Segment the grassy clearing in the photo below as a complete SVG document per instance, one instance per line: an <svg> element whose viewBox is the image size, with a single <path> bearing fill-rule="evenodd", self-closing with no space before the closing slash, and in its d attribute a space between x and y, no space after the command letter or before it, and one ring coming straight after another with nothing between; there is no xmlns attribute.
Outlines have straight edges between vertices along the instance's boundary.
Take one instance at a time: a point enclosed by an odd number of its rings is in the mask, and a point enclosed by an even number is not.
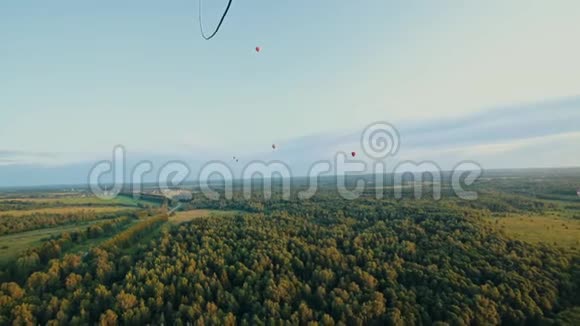
<svg viewBox="0 0 580 326"><path fill-rule="evenodd" d="M69 207L53 207L38 209L26 210L22 210L0 211L0 216L4 216L7 215L15 217L27 216L37 214L71 214L83 212L100 213L112 213L125 210L130 210L135 208L130 207L116 206L106 206L102 207L94 206L73 206Z"/></svg>
<svg viewBox="0 0 580 326"><path fill-rule="evenodd" d="M231 211L221 210L199 209L191 210L187 211L177 212L169 218L169 221L174 224L179 224L190 221L197 218L204 217L232 216L240 212L232 210Z"/></svg>
<svg viewBox="0 0 580 326"><path fill-rule="evenodd" d="M22 199L26 200L31 199L44 199L59 198L80 197L82 193L76 192L14 192L12 193L0 193L0 199L5 200L13 200Z"/></svg>
<svg viewBox="0 0 580 326"><path fill-rule="evenodd" d="M54 203L71 204L97 204L110 203L113 201L107 201L100 199L96 197L33 197L29 198L25 197L18 198L9 198L1 199L0 203L4 202L13 201L20 202L39 203L44 204L48 203L50 204Z"/></svg>
<svg viewBox="0 0 580 326"><path fill-rule="evenodd" d="M75 244L73 247L66 251L66 253L83 253L88 252L91 247L96 247L100 245L113 237L118 234L126 230L140 221L136 220L131 220L129 224L128 224L123 228L112 234L104 236L98 238L88 239L79 244ZM81 229L85 229L88 225ZM102 221L107 221L106 219ZM98 223L99 221L94 222Z"/></svg>
<svg viewBox="0 0 580 326"><path fill-rule="evenodd" d="M5 264L10 262L17 258L20 254L30 248L40 246L47 239L53 236L61 234L63 232L71 232L77 230L82 230L91 224L103 222L109 220L99 220L71 225L66 225L52 228L48 228L8 235L0 236L0 264Z"/></svg>
<svg viewBox="0 0 580 326"><path fill-rule="evenodd" d="M507 235L520 240L532 243L544 243L557 246L563 248L580 248L580 220L570 219L554 214L550 215L534 216L519 214L512 214L507 217L497 218L488 218L494 225L504 231Z"/></svg>
<svg viewBox="0 0 580 326"><path fill-rule="evenodd" d="M145 202L140 200L134 200L133 198L125 196L119 196L116 198L110 200L106 200L95 197L84 197L79 196L75 197L46 197L28 198L24 197L18 198L0 199L0 204L4 202L14 202L12 201L35 204L64 205L84 205L115 206L119 205L124 206L136 206L138 203Z"/></svg>

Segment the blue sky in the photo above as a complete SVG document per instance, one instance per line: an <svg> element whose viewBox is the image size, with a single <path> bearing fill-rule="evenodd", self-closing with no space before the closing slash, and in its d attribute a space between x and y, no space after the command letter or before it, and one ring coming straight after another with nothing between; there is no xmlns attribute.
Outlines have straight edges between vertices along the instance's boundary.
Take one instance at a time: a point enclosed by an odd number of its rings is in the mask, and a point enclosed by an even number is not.
<svg viewBox="0 0 580 326"><path fill-rule="evenodd" d="M57 181L40 177L46 169L79 166L108 156L117 143L140 157L169 157L186 153L201 161L240 152L260 158L273 142L295 149L284 154L289 161L302 153L305 161L336 147L319 147L320 139L355 133L372 121L389 121L404 130L438 130L442 145L455 151L441 159L479 159L491 167L559 166L578 165L577 141L580 86L580 44L576 41L580 25L580 4L576 1L491 1L463 4L453 1L301 1L236 0L219 34L209 42L199 36L196 1L79 1L69 0L39 1L24 0L0 2L0 177L10 174L1 183L34 184ZM465 142L470 122L505 118L527 131L515 134L511 128L496 128L492 134L483 128L472 143ZM434 135L417 132L410 136L408 149L413 159L433 159L433 146L410 146L432 140ZM217 20L227 0L204 1L204 18L208 30ZM546 144L541 155L517 152L530 143ZM62 172L63 183L78 177ZM450 125L463 132L449 133ZM254 52L255 45L264 48L260 54ZM38 175L20 172L35 170Z"/></svg>

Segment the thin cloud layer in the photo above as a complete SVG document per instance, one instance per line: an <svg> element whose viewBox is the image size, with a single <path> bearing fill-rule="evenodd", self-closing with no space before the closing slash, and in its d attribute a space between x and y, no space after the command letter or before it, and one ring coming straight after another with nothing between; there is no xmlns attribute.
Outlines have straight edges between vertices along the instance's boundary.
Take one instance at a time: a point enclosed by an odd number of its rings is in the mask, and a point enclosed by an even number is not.
<svg viewBox="0 0 580 326"><path fill-rule="evenodd" d="M580 142L580 96L563 99L520 105L489 110L455 119L432 121L409 121L396 126L400 134L400 150L395 157L388 158L387 162L391 167L404 160L422 161L431 160L444 169L451 169L460 161L470 160L480 163L484 169L501 168L580 166L580 152L577 147ZM265 144L262 152L251 152L241 149L234 153L188 147L186 151L174 153L157 153L137 152L128 147L127 171L144 159L154 162L155 169L145 181L153 181L163 163L178 160L184 162L191 168L190 179L195 179L204 163L214 160L222 161L232 166L235 173L240 174L244 164L254 160L269 161L277 160L288 164L295 176L305 175L313 162L321 160L333 160L337 152L349 153L355 151L360 154L356 158L369 161L361 147L362 129L354 131L341 131L317 134L289 140L278 144L278 150L272 151L269 144ZM3 149L0 153L0 186L13 186L24 185L86 183L89 170L98 160L111 160L111 154L93 155L94 159L82 161L72 159L82 156L69 154L31 153ZM233 155L239 158L239 163L232 160Z"/></svg>

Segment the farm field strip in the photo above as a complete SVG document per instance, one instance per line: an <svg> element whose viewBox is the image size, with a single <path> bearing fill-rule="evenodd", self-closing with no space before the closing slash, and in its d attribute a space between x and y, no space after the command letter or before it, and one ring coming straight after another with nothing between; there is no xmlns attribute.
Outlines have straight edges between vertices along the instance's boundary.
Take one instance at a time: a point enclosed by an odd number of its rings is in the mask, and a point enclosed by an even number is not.
<svg viewBox="0 0 580 326"><path fill-rule="evenodd" d="M46 228L18 233L0 236L0 264L6 263L16 258L21 253L30 248L40 246L46 239L64 232L70 232L78 230L83 230L90 225L107 221L110 221L107 219L102 219L93 221L60 226L50 228Z"/></svg>
<svg viewBox="0 0 580 326"><path fill-rule="evenodd" d="M45 204L79 205L135 205L136 201L131 198L125 197L120 197L110 200L106 200L95 197L34 197L30 198L21 197L17 198L0 198L0 204L10 202L20 202L24 203Z"/></svg>
<svg viewBox="0 0 580 326"><path fill-rule="evenodd" d="M52 207L36 209L26 210L16 210L0 211L0 216L11 216L16 217L33 215L38 214L71 214L84 212L99 213L112 213L121 211L126 210L131 210L135 209L134 207L116 206L72 206L70 207Z"/></svg>

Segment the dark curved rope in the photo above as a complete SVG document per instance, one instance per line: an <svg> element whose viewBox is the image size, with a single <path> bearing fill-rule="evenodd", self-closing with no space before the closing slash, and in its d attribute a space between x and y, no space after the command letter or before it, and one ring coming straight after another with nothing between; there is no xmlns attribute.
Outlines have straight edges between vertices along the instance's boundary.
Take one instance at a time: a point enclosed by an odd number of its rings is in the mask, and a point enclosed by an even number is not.
<svg viewBox="0 0 580 326"><path fill-rule="evenodd" d="M229 1L225 10L215 30L209 37L205 35L203 28L202 17L202 0L199 0L199 23L202 37L206 40L209 40L215 36L219 30L230 8L233 1L234 0L229 0Z"/></svg>

